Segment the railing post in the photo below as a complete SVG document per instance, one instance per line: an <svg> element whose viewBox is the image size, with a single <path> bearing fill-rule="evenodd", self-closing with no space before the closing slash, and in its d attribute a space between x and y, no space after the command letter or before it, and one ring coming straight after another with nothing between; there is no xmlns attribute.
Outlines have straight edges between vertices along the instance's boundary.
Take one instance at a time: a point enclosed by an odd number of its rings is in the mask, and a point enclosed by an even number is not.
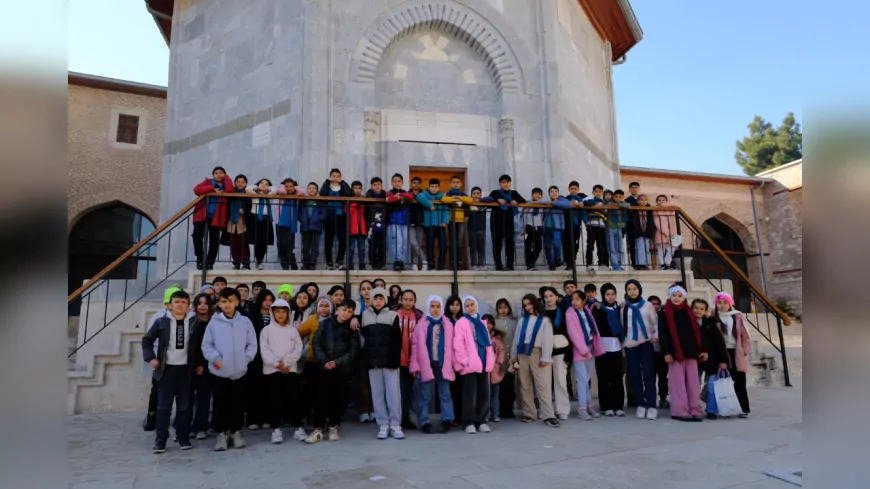
<svg viewBox="0 0 870 489"><path fill-rule="evenodd" d="M453 228L451 231L451 257L453 276L452 286L451 289L452 295L459 295L458 286L458 262L459 264L458 255L458 224L456 221L456 210L455 206L450 206L451 217L450 221Z"/></svg>
<svg viewBox="0 0 870 489"><path fill-rule="evenodd" d="M345 292L348 297L350 294L350 270L349 263L351 252L352 252L350 244L350 202L347 201L343 203L345 215L345 227L344 231L345 235L345 255L344 259L345 277Z"/></svg>
<svg viewBox="0 0 870 489"><path fill-rule="evenodd" d="M567 210L567 217L566 222L568 229L569 236L568 245L570 249L570 254L572 270L572 278L575 283L577 283L577 251L574 245L575 242L574 237L574 212L572 207Z"/></svg>
<svg viewBox="0 0 870 489"><path fill-rule="evenodd" d="M776 317L778 333L779 337L780 349L782 360L783 365L784 381L785 386L792 387L789 374L786 351L784 343L783 329L782 325L782 321L781 317L777 314L775 314ZM769 310L766 314L770 314Z"/></svg>
<svg viewBox="0 0 870 489"><path fill-rule="evenodd" d="M684 252L685 248L681 244L680 255L680 266L682 279L682 283L683 287L687 287L686 271L685 269ZM681 213L680 211L674 211L676 219L675 219L677 235L681 235L681 229L680 225ZM671 251L674 253L674 250Z"/></svg>
<svg viewBox="0 0 870 489"><path fill-rule="evenodd" d="M201 282L200 287L204 286L207 282L208 260L208 254L209 222L208 214L206 211L206 216L202 248L202 261ZM208 210L210 197L206 195L205 202L205 209Z"/></svg>

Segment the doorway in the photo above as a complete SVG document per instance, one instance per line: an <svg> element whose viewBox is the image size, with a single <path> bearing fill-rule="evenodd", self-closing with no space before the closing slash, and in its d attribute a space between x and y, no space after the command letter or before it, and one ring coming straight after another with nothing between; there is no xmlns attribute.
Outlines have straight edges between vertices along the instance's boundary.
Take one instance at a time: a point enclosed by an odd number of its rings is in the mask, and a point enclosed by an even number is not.
<svg viewBox="0 0 870 489"><path fill-rule="evenodd" d="M461 168L450 169L426 167L415 167L411 166L409 171L411 179L418 177L422 180L422 191L427 191L430 179L439 179L441 192L445 193L451 188L450 181L453 176L459 176L462 185L461 190L467 194L470 194L466 189L467 178L465 169ZM468 251L467 242L457 242L459 252L459 270L468 270ZM452 269L452 257L450 252L452 240L451 231L451 227L448 227L447 236L447 242L446 265L447 269ZM421 246L426 253L426 240L425 235ZM436 241L434 256L440 256Z"/></svg>

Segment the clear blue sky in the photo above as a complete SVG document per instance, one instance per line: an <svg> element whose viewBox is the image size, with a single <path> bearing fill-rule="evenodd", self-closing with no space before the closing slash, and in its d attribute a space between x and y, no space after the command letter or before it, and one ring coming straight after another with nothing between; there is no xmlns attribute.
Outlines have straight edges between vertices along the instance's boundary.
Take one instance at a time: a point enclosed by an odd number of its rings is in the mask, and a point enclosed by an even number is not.
<svg viewBox="0 0 870 489"><path fill-rule="evenodd" d="M756 114L777 123L791 110L801 123L804 104L827 105L831 100L849 106L849 98L870 86L866 37L860 25L870 17L870 2L846 1L835 8L807 0L632 0L632 5L646 36L629 54L627 63L614 68L620 159L624 165L738 174L742 171L733 161L734 141L746 134L746 126ZM169 51L142 0L69 0L69 70L166 86Z"/></svg>

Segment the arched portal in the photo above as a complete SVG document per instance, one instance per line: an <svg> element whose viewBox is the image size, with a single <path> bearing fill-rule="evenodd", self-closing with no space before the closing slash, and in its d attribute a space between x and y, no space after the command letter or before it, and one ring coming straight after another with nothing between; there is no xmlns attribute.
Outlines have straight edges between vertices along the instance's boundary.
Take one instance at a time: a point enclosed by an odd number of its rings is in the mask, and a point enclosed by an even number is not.
<svg viewBox="0 0 870 489"><path fill-rule="evenodd" d="M122 203L115 202L91 210L81 217L72 228L68 238L68 293L71 293L82 285L83 281L94 276L154 230L155 226L145 214ZM145 270L140 270L145 262L154 261L156 250L149 249L125 263L111 274L109 278L116 279L134 279Z"/></svg>
<svg viewBox="0 0 870 489"><path fill-rule="evenodd" d="M741 311L748 311L751 298L750 291L736 276L722 259L712 251L712 247L698 238L693 251L694 256L693 265L697 277L709 279L718 286L718 280L730 280L733 287L735 304ZM743 272L749 275L747 260L748 256L747 250L743 240L738 232L726 222L730 221L737 222L725 214L707 219L702 225L702 229L711 239Z"/></svg>

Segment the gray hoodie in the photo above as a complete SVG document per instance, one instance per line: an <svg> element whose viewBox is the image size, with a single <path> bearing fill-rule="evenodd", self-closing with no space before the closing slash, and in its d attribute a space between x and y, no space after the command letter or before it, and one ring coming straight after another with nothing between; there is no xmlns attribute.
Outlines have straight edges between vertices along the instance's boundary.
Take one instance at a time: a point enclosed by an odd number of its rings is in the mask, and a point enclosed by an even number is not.
<svg viewBox="0 0 870 489"><path fill-rule="evenodd" d="M256 333L250 320L237 311L230 320L222 313L215 314L210 321L206 329L202 345L202 351L204 356L209 363L209 372L216 376L233 380L239 379L245 375L249 364L254 358L258 350ZM217 369L214 364L219 359L222 363L221 368Z"/></svg>

